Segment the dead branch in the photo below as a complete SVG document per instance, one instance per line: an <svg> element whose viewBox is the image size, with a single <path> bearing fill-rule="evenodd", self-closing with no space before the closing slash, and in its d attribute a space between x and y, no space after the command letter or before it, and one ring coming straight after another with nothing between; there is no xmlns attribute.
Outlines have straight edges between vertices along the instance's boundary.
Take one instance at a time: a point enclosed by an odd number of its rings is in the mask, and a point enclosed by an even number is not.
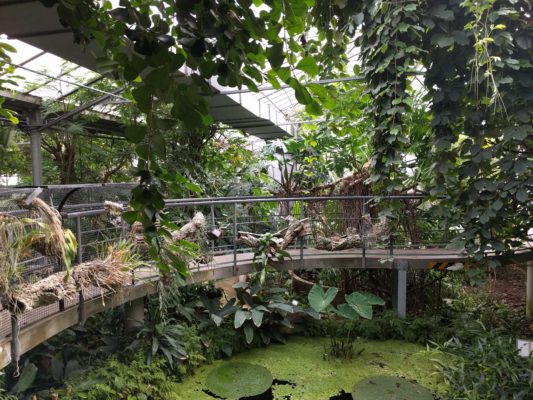
<svg viewBox="0 0 533 400"><path fill-rule="evenodd" d="M353 234L338 239L332 238L328 238L320 236L317 237L315 248L320 250L335 251L343 250L353 248L362 247L362 241L359 235Z"/></svg>
<svg viewBox="0 0 533 400"><path fill-rule="evenodd" d="M289 222L289 226L273 234L273 237L282 239L280 245L272 250L284 250L293 243L296 238L311 235L311 227L308 218L298 220L291 216L286 218ZM264 235L249 232L239 231L237 234L237 241L242 244L248 247L254 248L258 247L260 238Z"/></svg>
<svg viewBox="0 0 533 400"><path fill-rule="evenodd" d="M281 250L285 250L289 245L293 243L296 238L301 237L307 236L311 234L311 228L308 217L299 221L290 215L287 219L289 220L289 224L283 237L280 247Z"/></svg>
<svg viewBox="0 0 533 400"><path fill-rule="evenodd" d="M255 234L247 232L238 232L237 237L237 242L241 244L248 247L254 248L258 247L260 235L259 236Z"/></svg>
<svg viewBox="0 0 533 400"><path fill-rule="evenodd" d="M191 221L176 231L172 232L172 239L175 241L185 240L193 236L201 229L205 226L206 222L205 216L201 212L197 212L191 220Z"/></svg>

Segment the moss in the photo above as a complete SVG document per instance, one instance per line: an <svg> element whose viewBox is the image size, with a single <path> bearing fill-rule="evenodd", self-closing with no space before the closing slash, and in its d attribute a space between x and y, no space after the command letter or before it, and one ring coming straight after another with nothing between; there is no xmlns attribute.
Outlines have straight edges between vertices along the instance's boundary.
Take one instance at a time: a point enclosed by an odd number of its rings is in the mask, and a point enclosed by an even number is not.
<svg viewBox="0 0 533 400"><path fill-rule="evenodd" d="M275 400L281 400L287 395L292 395L292 400L326 400L343 390L349 393L356 382L373 375L392 375L414 380L435 393L441 393L444 385L438 382L432 359L436 357L434 353L429 353L423 346L397 341L360 341L356 344L357 349L365 348L361 355L351 360L323 360L324 347L329 343L329 339L293 337L289 339L286 345L272 345L267 348L252 350L232 357L230 361L248 362L263 366L269 369L275 379L296 383L294 388L289 385L275 385L273 390ZM210 365L205 365L197 369L195 376L188 378L180 385L176 398L184 400L214 400L210 396L204 393L206 378L210 371L227 361L219 360Z"/></svg>

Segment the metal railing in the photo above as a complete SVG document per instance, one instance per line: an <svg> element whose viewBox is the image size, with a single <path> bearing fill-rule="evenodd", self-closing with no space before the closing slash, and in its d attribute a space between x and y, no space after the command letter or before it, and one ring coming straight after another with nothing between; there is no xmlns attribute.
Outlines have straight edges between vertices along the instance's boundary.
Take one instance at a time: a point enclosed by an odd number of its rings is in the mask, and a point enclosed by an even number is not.
<svg viewBox="0 0 533 400"><path fill-rule="evenodd" d="M326 196L281 198L275 197L251 197L242 197L187 199L170 199L166 201L166 209L173 217L173 222L180 226L187 223L196 211L203 211L208 222L208 229L219 228L226 232L221 240L210 240L203 244L203 250L213 256L233 255L232 260L224 262L237 265L238 254L253 251L240 244L237 238L239 231L262 233L277 231L288 225L287 216L302 219L307 218L311 226L313 234L308 238L301 238L291 249L300 248L300 258L304 257L304 249L314 247L317 236L339 236L346 235L348 230L360 236L362 245L354 254L362 255L364 265L368 250L387 248L392 259L396 249L445 247L450 235L446 219L437 219L431 216L428 210L420 210L416 207L407 214L400 212L398 220L388 221L389 229L385 237L377 237L370 232L376 225L385 223L378 216L378 203L384 200L394 200L399 202L424 201L423 196L391 196L387 197L365 196ZM62 213L66 226L70 220L74 221L74 231L80 246L78 252L78 261L86 259L85 251L94 241L87 243L92 234L112 240L104 232L118 230L120 234L111 235L117 239L123 238L128 228L125 223L120 223L120 229L115 225L104 228L89 230L83 226L84 221L97 219L107 215L107 210L99 205L94 208L77 211L73 209ZM280 213L280 204L285 204L284 213ZM350 213L356 216L347 217Z"/></svg>
<svg viewBox="0 0 533 400"><path fill-rule="evenodd" d="M352 254L356 257L362 257L363 267L369 253L375 249L388 250L391 259L398 249L415 248L444 247L449 236L446 220L433 218L426 208L418 206L424 201L423 196L402 196L380 197L369 196L301 197L280 198L274 197L250 197L186 199L170 199L166 201L166 210L178 226L187 223L196 212L201 211L206 217L207 229L219 228L226 233L218 240L209 240L202 235L200 245L203 253L211 257L221 256L216 265L235 268L239 262L253 259L253 249L244 246L236 239L240 230L259 234L278 231L288 226L288 215L300 219L307 218L311 227L312 235L298 239L290 248L301 260L306 257L306 249L315 247L317 236L329 237L356 234L361 237L361 248L345 250L345 254ZM105 187L91 186L83 188L64 205L62 214L64 227L72 230L76 237L78 244L76 259L77 264L93 259L105 245L127 238L130 228L121 218L111 216L103 206L103 200L116 201L126 206L130 187ZM98 296L101 292L86 290L79 298L29 311L20 316L18 324L22 327L79 304L92 297ZM372 236L372 228L383 221L378 218L379 203L384 200L392 200L404 205L406 210L383 237ZM42 277L61 270L61 264L58 260L35 253L24 262L24 276L38 275ZM11 200L15 197L28 194L31 190L25 188L0 191L0 212L22 215L27 211L18 209ZM57 207L63 195L73 188L54 187L48 189L40 197ZM0 313L0 337L9 335L12 330L9 313L5 310Z"/></svg>

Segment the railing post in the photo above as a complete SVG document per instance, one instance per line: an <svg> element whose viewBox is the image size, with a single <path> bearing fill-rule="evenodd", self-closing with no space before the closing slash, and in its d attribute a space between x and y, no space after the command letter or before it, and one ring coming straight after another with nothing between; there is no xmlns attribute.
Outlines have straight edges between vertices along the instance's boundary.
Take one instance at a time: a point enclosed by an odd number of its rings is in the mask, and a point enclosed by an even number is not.
<svg viewBox="0 0 533 400"><path fill-rule="evenodd" d="M77 244L77 263L80 264L82 263L82 238L81 223L81 219L78 215L75 219L76 238Z"/></svg>
<svg viewBox="0 0 533 400"><path fill-rule="evenodd" d="M527 264L527 272L526 293L526 318L529 320L533 319L533 261L527 261L526 266Z"/></svg>
<svg viewBox="0 0 533 400"><path fill-rule="evenodd" d="M366 213L366 203L365 199L361 199L361 211L360 230L362 246L362 268L365 269L366 267L366 237L365 218L364 220Z"/></svg>
<svg viewBox="0 0 533 400"><path fill-rule="evenodd" d="M389 255L392 259L394 256L394 235L393 233L389 233Z"/></svg>
<svg viewBox="0 0 533 400"><path fill-rule="evenodd" d="M120 219L120 229L121 227L120 237L121 239L125 239L126 237L126 224L121 214Z"/></svg>
<svg viewBox="0 0 533 400"><path fill-rule="evenodd" d="M78 322L81 327L85 322L86 318L85 305L84 290L83 288L79 290L79 295L78 316Z"/></svg>
<svg viewBox="0 0 533 400"><path fill-rule="evenodd" d="M300 260L303 260L304 256L304 236L302 236L299 238L300 244ZM305 217L305 204L303 200L301 201L300 214L301 219L304 219Z"/></svg>
<svg viewBox="0 0 533 400"><path fill-rule="evenodd" d="M211 205L210 209L211 217L211 221L212 229L215 229L216 220L215 219L215 214L214 205ZM213 258L214 257L215 247L215 241L213 238L211 241L211 250L213 254Z"/></svg>
<svg viewBox="0 0 533 400"><path fill-rule="evenodd" d="M235 271L237 264L237 233L238 235L237 228L237 204L236 201L233 205L233 264L232 275L235 275Z"/></svg>
<svg viewBox="0 0 533 400"><path fill-rule="evenodd" d="M392 301L393 309L399 317L405 317L407 312L407 273L409 266L407 261L403 260L400 260L392 265L394 266L393 273L393 296Z"/></svg>
<svg viewBox="0 0 533 400"><path fill-rule="evenodd" d="M444 225L444 236L443 238L445 243L447 244L449 240L449 231L448 218L445 218Z"/></svg>

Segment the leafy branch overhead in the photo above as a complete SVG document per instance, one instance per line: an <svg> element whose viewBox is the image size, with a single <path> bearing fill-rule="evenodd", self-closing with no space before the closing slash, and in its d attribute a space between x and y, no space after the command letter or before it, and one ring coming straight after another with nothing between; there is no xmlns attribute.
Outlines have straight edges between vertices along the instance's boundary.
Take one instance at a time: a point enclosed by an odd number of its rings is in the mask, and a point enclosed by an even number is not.
<svg viewBox="0 0 533 400"><path fill-rule="evenodd" d="M170 144L162 133L181 123L192 137L210 131L213 121L208 111L207 95L214 94L208 80L215 80L221 85L257 91L260 85L288 85L309 116L325 115L333 121L339 108L331 96L336 87L305 84L306 80L361 74L365 83L365 115L361 135L370 139L371 171L369 180L374 193L388 195L398 193L413 186L409 159L416 155L415 164L427 166L427 176L413 187L428 194L428 200L440 200L433 210L458 228L457 244L481 261L485 251L505 252L526 238L533 219L530 206L532 187L532 89L533 47L530 3L522 1L498 2L494 0L470 1L385 1L243 0L232 2L168 1L122 1L116 9L111 2L55 0L62 21L73 28L79 41L99 45L103 54L97 61L102 71L127 84L126 94L143 114L127 130L129 140L135 143L139 162L140 187L132 193L132 216L143 224L153 254L161 267L162 235L168 235L170 227L164 211L164 198L170 188L183 184L160 166ZM417 89L424 94L422 109L431 116L420 120L420 130L412 127ZM360 49L360 67L347 72L348 56L354 45ZM388 202L383 215L397 218L399 204ZM185 68L191 72L188 80L181 79ZM352 166L362 162L348 158ZM354 129L346 124L340 124L341 129Z"/></svg>

